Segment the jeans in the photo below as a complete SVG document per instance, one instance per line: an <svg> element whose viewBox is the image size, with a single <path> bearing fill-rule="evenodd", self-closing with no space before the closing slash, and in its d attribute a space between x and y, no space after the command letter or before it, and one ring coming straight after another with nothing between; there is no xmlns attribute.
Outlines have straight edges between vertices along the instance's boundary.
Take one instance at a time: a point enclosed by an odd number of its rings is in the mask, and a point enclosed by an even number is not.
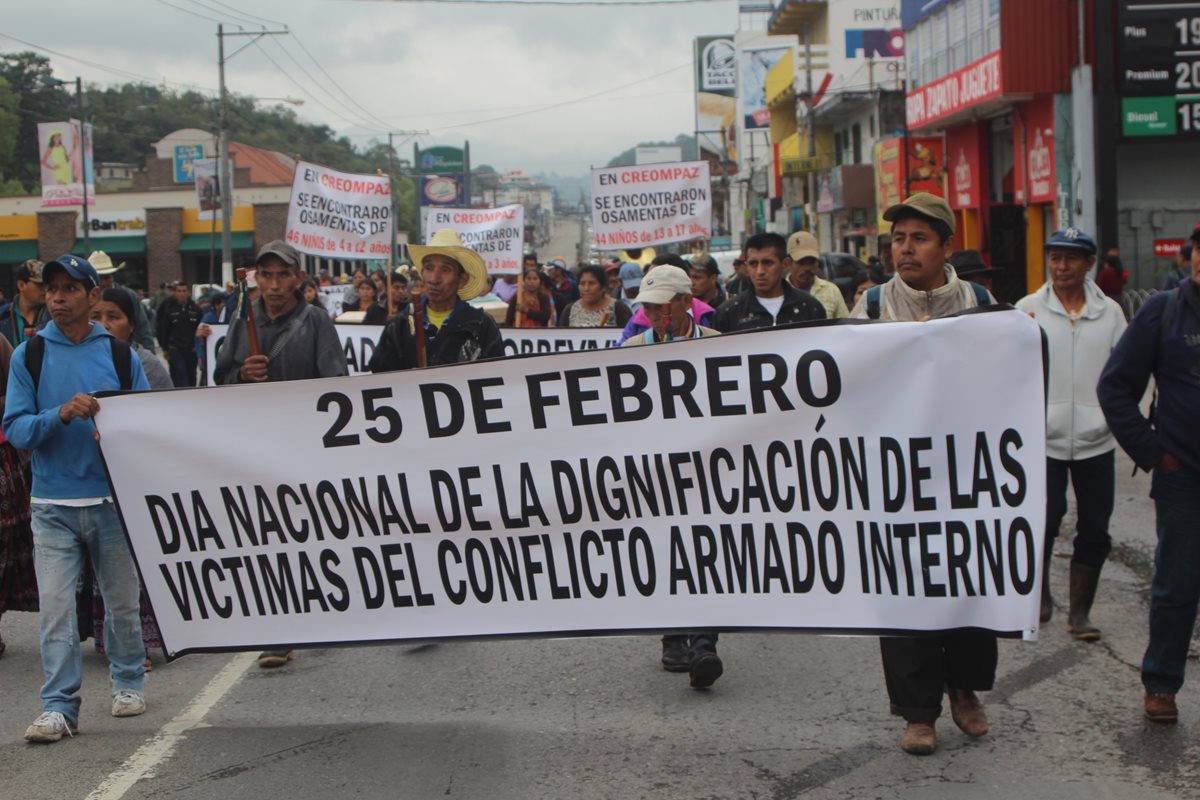
<svg viewBox="0 0 1200 800"><path fill-rule="evenodd" d="M105 645L114 692L125 689L143 691L145 650L141 634L138 575L112 502L86 507L34 504L31 524L35 548L35 565L40 601L40 646L45 682L41 690L42 710L61 712L73 725L77 723L81 699L76 695L82 683L82 661L76 607L76 588L88 553L106 609L104 628Z"/></svg>
<svg viewBox="0 0 1200 800"><path fill-rule="evenodd" d="M1200 599L1200 473L1185 467L1166 473L1154 470L1151 495L1155 502L1158 543L1155 556L1155 572L1151 589L1149 642L1142 662L1142 682L1148 692L1175 694L1183 685L1185 666Z"/></svg>
<svg viewBox="0 0 1200 800"><path fill-rule="evenodd" d="M194 349L181 350L171 347L168 351L168 360L170 375L174 386L178 388L196 386L197 376L198 357Z"/></svg>
<svg viewBox="0 0 1200 800"><path fill-rule="evenodd" d="M1074 490L1077 508L1076 535L1073 544L1073 562L1099 569L1104 565L1112 546L1109 525L1115 502L1115 450L1091 458L1073 461L1065 461L1047 458L1046 554L1051 553L1067 508L1066 494L1068 474Z"/></svg>

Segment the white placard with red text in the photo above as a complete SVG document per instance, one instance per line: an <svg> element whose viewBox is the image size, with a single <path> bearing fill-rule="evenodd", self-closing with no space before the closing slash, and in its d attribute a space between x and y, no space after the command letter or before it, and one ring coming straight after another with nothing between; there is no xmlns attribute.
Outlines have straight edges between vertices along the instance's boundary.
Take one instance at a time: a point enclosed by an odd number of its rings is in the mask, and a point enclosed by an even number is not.
<svg viewBox="0 0 1200 800"><path fill-rule="evenodd" d="M592 214L594 239L597 249L609 251L645 247L711 236L712 199L708 162L698 161L592 169Z"/></svg>
<svg viewBox="0 0 1200 800"><path fill-rule="evenodd" d="M340 172L318 164L298 162L295 169L285 239L300 252L328 258L361 260L389 258L393 231L390 182L387 176L364 175Z"/></svg>
<svg viewBox="0 0 1200 800"><path fill-rule="evenodd" d="M439 229L448 228L455 230L466 246L480 254L490 274L519 274L522 261L524 241L524 207L518 204L495 208L471 209L432 207L422 207L422 227L427 242Z"/></svg>

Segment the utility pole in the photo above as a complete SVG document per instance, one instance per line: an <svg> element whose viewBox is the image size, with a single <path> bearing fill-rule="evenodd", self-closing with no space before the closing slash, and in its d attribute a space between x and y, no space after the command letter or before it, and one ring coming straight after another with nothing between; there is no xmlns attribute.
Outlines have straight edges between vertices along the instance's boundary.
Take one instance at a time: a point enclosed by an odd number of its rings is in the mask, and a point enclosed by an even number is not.
<svg viewBox="0 0 1200 800"><path fill-rule="evenodd" d="M82 214L85 252L90 255L90 225L88 207L88 179L89 175L87 154L89 147L87 132L86 106L81 77L77 76L75 83L80 119L80 134L78 140L80 144L81 177L82 189Z"/></svg>
<svg viewBox="0 0 1200 800"><path fill-rule="evenodd" d="M397 211L396 195L397 187L395 182L398 177L395 160L394 137L399 136L410 138L428 134L428 130L401 130L401 131L388 131L388 151L390 178L392 182L391 212L393 224L392 236L390 252L391 252L390 271L394 272L397 264L396 249ZM418 227L420 224L419 217L420 209L418 197Z"/></svg>
<svg viewBox="0 0 1200 800"><path fill-rule="evenodd" d="M231 232L233 199L233 172L228 150L227 109L227 92L225 78L225 63L264 36L273 35L285 35L290 32L285 28L276 32L270 30L225 32L223 24L218 24L219 101L218 132L218 170L220 190L222 225L222 283L227 284L233 280L233 264ZM228 36L253 36L248 42L226 57L223 39Z"/></svg>
<svg viewBox="0 0 1200 800"><path fill-rule="evenodd" d="M816 155L814 110L813 101L811 27L811 23L806 22L804 28L804 38L806 73L806 97L807 109L806 122L808 137L809 175L809 198L812 210L811 218L809 222L812 234L819 239L817 220L817 183L816 170L812 169Z"/></svg>

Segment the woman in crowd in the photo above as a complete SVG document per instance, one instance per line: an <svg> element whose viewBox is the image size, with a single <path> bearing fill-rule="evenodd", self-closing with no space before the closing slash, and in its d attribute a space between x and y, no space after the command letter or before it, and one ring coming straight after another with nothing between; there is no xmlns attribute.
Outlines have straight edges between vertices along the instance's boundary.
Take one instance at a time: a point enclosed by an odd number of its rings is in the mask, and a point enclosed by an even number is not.
<svg viewBox="0 0 1200 800"><path fill-rule="evenodd" d="M382 325L386 323L387 315L386 308L377 303L378 295L374 282L370 280L365 280L357 285L357 293L358 303L351 310L366 312L361 324L376 325Z"/></svg>
<svg viewBox="0 0 1200 800"><path fill-rule="evenodd" d="M30 524L31 512L29 500L31 483L28 464L23 464L18 452L0 433L0 618L7 611L38 611L38 593L34 569L34 548ZM9 362L14 348L5 337L0 337L0 414L3 414L3 401L7 386ZM5 643L0 635L0 656L5 651Z"/></svg>
<svg viewBox="0 0 1200 800"><path fill-rule="evenodd" d="M316 283L313 279L309 278L303 282L301 289L305 302L324 311L324 305L321 300L320 293Z"/></svg>
<svg viewBox="0 0 1200 800"><path fill-rule="evenodd" d="M92 308L92 318L104 326L112 336L129 344L141 363L152 390L171 389L174 385L162 360L133 340L136 327L132 298L122 289L112 288L104 291L99 302ZM97 652L104 653L104 604L89 567L84 574L83 585L91 588L91 617L90 624ZM140 594L142 636L145 649L164 647L144 586ZM86 636L88 629L85 610L88 590L86 587L78 603L81 637ZM150 670L150 659L147 652L145 667Z"/></svg>
<svg viewBox="0 0 1200 800"><path fill-rule="evenodd" d="M553 301L549 286L538 269L530 267L523 272L521 290L510 299L504 325L511 327L527 327L531 328L548 327L553 313ZM521 318L518 323L518 312Z"/></svg>
<svg viewBox="0 0 1200 800"><path fill-rule="evenodd" d="M577 286L580 296L579 300L568 303L561 313L559 320L559 327L614 327L623 329L632 315L628 306L615 300L607 291L607 277L603 268L597 265L588 265L581 268Z"/></svg>

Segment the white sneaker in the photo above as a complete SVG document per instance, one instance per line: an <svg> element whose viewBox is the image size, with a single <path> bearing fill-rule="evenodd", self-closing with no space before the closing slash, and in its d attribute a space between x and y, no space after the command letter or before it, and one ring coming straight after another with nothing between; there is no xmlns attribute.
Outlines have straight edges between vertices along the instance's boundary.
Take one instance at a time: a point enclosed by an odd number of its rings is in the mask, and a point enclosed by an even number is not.
<svg viewBox="0 0 1200 800"><path fill-rule="evenodd" d="M114 693L111 714L115 717L129 717L141 715L145 712L145 702L143 693L133 690L120 690Z"/></svg>
<svg viewBox="0 0 1200 800"><path fill-rule="evenodd" d="M70 724L61 712L47 712L42 713L27 729L24 735L25 741L50 743L59 741L65 735L74 736L78 729Z"/></svg>

